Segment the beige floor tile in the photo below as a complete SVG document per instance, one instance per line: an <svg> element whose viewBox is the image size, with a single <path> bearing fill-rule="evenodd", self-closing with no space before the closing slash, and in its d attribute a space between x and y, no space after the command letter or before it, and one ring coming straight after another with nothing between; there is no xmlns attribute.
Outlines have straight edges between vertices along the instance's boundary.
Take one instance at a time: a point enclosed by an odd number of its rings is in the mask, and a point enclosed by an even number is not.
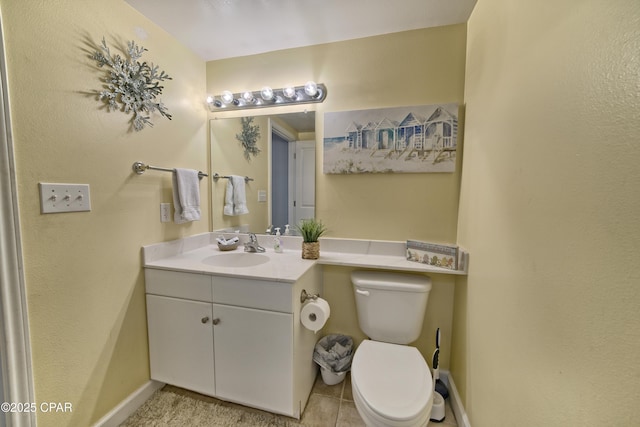
<svg viewBox="0 0 640 427"><path fill-rule="evenodd" d="M340 404L340 400L341 399L320 394L312 393L301 420L300 425L307 427L326 427L335 426L337 421Z"/></svg>
<svg viewBox="0 0 640 427"><path fill-rule="evenodd" d="M356 408L354 403L350 401L343 400L341 403L337 421L336 427L366 427L365 424L359 415Z"/></svg>
<svg viewBox="0 0 640 427"><path fill-rule="evenodd" d="M311 393L316 393L321 395L334 397L340 399L341 397L345 381L335 385L326 385L322 379L322 377L319 373L317 377Z"/></svg>
<svg viewBox="0 0 640 427"><path fill-rule="evenodd" d="M345 379L345 384L342 396L342 399L350 401L353 401L352 386L350 373L348 373Z"/></svg>

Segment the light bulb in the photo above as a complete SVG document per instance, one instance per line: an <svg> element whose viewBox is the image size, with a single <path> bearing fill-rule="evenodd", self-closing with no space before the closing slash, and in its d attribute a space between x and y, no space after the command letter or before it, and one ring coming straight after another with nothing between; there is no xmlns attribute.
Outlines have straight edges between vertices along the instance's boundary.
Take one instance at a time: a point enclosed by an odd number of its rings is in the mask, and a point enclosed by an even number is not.
<svg viewBox="0 0 640 427"><path fill-rule="evenodd" d="M308 81L304 86L304 90L307 95L311 97L315 97L316 96L318 92L318 88L316 83L312 81Z"/></svg>
<svg viewBox="0 0 640 427"><path fill-rule="evenodd" d="M213 104L214 100L214 97L210 95L209 95L206 100L207 104Z"/></svg>
<svg viewBox="0 0 640 427"><path fill-rule="evenodd" d="M247 104L251 104L255 103L255 97L254 97L252 92L248 91L247 91L243 93L242 97L243 99Z"/></svg>
<svg viewBox="0 0 640 427"><path fill-rule="evenodd" d="M233 93L227 90L222 92L221 97L223 103L228 105L234 101L234 98Z"/></svg>
<svg viewBox="0 0 640 427"><path fill-rule="evenodd" d="M265 101L269 101L273 99L274 94L272 89L270 87L266 86L261 89L261 96Z"/></svg>
<svg viewBox="0 0 640 427"><path fill-rule="evenodd" d="M287 98L294 100L297 98L295 88L290 86L288 87L283 88L283 95Z"/></svg>

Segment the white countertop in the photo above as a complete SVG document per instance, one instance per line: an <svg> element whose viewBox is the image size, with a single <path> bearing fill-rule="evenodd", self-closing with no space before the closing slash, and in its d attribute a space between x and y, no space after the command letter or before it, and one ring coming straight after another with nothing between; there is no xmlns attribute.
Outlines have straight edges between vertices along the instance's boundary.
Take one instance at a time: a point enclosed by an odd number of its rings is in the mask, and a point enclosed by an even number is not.
<svg viewBox="0 0 640 427"><path fill-rule="evenodd" d="M220 251L216 245L208 245L204 247L153 261L145 262L144 267L206 274L228 276L286 282L295 282L311 267L315 264L315 260L302 260L300 251L286 250L282 253L275 253L272 248L263 253L246 253L247 257L264 255L269 257L269 261L255 266L243 267L230 267L210 265L205 261L212 256L223 256L231 254L244 252L242 245L234 251Z"/></svg>
<svg viewBox="0 0 640 427"><path fill-rule="evenodd" d="M318 260L305 260L301 258L301 237L282 236L284 253L275 253L272 248L272 236L258 235L259 242L267 252L256 254L246 254L246 256L263 255L268 257L269 261L259 265L235 268L208 264L207 260L213 256L244 252L242 243L246 240L246 235L240 235L241 243L236 251L220 251L215 243L215 239L220 233L204 233L182 239L145 246L143 248L144 267L207 274L287 282L295 282L310 268L317 264L416 272L461 275L467 275L466 271L453 270L405 260L406 242L326 238L320 238L320 256Z"/></svg>

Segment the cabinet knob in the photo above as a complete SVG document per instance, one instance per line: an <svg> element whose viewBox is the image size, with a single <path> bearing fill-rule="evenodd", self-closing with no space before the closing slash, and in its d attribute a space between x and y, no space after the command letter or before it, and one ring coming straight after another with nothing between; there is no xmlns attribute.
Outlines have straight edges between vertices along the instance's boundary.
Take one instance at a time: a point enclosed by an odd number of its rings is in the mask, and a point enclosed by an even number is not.
<svg viewBox="0 0 640 427"><path fill-rule="evenodd" d="M218 318L216 318L212 320L213 325L218 325L220 323L220 319Z"/></svg>
<svg viewBox="0 0 640 427"><path fill-rule="evenodd" d="M204 324L208 322L209 321L209 317L207 316L208 317L203 317L201 320L202 323Z"/></svg>

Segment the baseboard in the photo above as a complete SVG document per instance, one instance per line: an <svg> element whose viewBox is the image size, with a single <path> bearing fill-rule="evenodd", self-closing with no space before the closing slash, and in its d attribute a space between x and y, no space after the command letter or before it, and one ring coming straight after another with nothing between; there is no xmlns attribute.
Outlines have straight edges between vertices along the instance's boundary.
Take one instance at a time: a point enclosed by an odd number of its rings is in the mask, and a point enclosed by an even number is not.
<svg viewBox="0 0 640 427"><path fill-rule="evenodd" d="M452 377L449 371L445 370L440 370L440 377L447 387L449 392L450 403L455 416L458 427L471 427L471 425L465 410L460 396L458 392Z"/></svg>
<svg viewBox="0 0 640 427"><path fill-rule="evenodd" d="M149 381L131 394L93 425L93 427L117 427L122 423L132 414L156 391L164 386L164 383L155 381Z"/></svg>

